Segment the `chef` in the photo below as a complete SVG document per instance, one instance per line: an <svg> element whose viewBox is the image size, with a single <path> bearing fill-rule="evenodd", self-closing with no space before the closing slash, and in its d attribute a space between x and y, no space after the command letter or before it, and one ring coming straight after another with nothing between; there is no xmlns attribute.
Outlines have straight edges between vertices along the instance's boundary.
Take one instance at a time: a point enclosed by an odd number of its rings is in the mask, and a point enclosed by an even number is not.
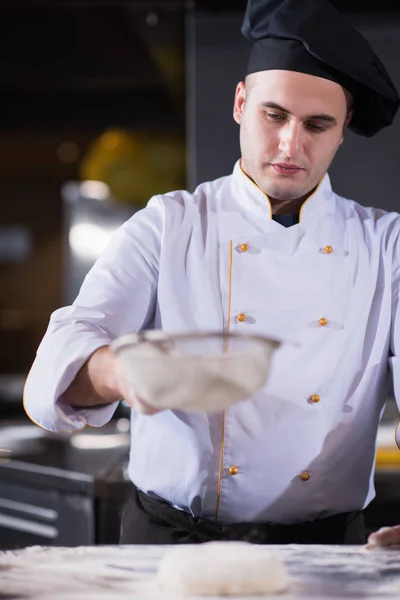
<svg viewBox="0 0 400 600"><path fill-rule="evenodd" d="M54 312L25 385L24 406L32 421L54 432L75 432L87 426L100 427L111 419L121 397L132 406L129 474L133 491L122 516L121 543L184 543L236 539L260 543L365 543L362 511L374 497L374 465L377 430L384 406L388 363L392 369L395 393L400 399L400 215L362 206L334 193L327 171L348 129L369 137L393 122L400 98L382 63L362 36L325 0L249 0L241 32L253 43L245 79L236 86L233 115L240 128L241 156L230 175L201 185L192 193L178 190L155 197L120 228L85 280L74 304ZM169 332L206 331L270 335L301 344L285 343L275 352L270 378L260 393L224 412L197 414L176 410L155 411L128 390L108 345L121 334L156 328ZM397 528L374 535L377 543L400 539Z"/></svg>

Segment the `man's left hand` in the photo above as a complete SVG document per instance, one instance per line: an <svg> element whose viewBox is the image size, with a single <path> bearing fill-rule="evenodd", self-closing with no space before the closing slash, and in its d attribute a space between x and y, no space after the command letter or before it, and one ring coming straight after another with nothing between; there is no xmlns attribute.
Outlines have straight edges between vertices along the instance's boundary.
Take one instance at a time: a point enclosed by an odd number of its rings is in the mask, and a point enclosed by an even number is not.
<svg viewBox="0 0 400 600"><path fill-rule="evenodd" d="M400 525L390 527L384 527L373 533L369 535L368 541L368 545L375 546L400 546Z"/></svg>

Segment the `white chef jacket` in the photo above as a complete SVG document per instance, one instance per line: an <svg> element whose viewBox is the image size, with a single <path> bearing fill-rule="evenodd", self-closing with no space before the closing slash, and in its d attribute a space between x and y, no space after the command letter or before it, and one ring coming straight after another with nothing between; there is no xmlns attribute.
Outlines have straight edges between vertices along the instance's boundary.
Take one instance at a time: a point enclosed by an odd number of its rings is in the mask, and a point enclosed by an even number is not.
<svg viewBox="0 0 400 600"><path fill-rule="evenodd" d="M360 205L333 193L328 174L302 207L299 224L286 228L273 220L269 198L244 174L238 161L232 175L200 185L193 193L177 191L152 198L147 207L134 215L121 227L87 276L74 304L54 312L25 386L25 410L34 422L51 431L76 431L87 425L98 427L109 421L117 405L77 409L66 406L61 397L83 364L97 348L126 333L155 328L173 332L208 330L265 334L288 340L274 354L270 377L262 390L254 397L218 414L194 414L167 410L150 417L132 411L129 475L137 487L197 516L229 523L240 521L286 523L300 522L363 508L374 498L373 477L377 428L384 407L389 353L394 376L394 390L400 398L399 238L400 215Z"/></svg>

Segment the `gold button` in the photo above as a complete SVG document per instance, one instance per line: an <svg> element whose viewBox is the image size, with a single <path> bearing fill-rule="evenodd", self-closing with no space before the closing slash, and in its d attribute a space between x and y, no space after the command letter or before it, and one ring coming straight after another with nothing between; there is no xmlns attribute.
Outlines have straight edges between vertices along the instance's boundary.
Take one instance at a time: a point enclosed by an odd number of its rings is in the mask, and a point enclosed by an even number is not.
<svg viewBox="0 0 400 600"><path fill-rule="evenodd" d="M301 473L300 477L302 481L308 481L310 479L310 475L307 471Z"/></svg>
<svg viewBox="0 0 400 600"><path fill-rule="evenodd" d="M240 322L245 322L247 318L245 314L243 313L241 313L237 315L237 320Z"/></svg>
<svg viewBox="0 0 400 600"><path fill-rule="evenodd" d="M330 254L334 251L333 250L332 246L328 245L324 247L324 253L326 254Z"/></svg>
<svg viewBox="0 0 400 600"><path fill-rule="evenodd" d="M238 474L239 470L237 466L231 466L228 470L229 474L233 476Z"/></svg>
<svg viewBox="0 0 400 600"><path fill-rule="evenodd" d="M314 394L310 396L310 400L314 403L318 403L320 400L320 396L318 394Z"/></svg>
<svg viewBox="0 0 400 600"><path fill-rule="evenodd" d="M247 252L249 248L249 245L247 243L243 243L242 245L241 243L239 247L241 252Z"/></svg>
<svg viewBox="0 0 400 600"><path fill-rule="evenodd" d="M320 318L319 320L319 324L322 326L326 326L328 324L328 320L325 318Z"/></svg>

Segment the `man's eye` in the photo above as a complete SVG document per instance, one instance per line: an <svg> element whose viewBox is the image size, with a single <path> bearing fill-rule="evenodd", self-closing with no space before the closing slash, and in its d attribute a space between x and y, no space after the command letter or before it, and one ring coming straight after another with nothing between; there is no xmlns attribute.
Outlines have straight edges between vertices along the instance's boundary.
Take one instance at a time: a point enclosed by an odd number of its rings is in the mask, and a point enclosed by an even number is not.
<svg viewBox="0 0 400 600"><path fill-rule="evenodd" d="M284 120L284 117L281 115L274 113L272 113L268 112L267 114L268 118L269 118L274 121L280 121Z"/></svg>
<svg viewBox="0 0 400 600"><path fill-rule="evenodd" d="M318 133L326 131L327 128L323 125L315 123L307 123L306 127L311 131L314 132Z"/></svg>

